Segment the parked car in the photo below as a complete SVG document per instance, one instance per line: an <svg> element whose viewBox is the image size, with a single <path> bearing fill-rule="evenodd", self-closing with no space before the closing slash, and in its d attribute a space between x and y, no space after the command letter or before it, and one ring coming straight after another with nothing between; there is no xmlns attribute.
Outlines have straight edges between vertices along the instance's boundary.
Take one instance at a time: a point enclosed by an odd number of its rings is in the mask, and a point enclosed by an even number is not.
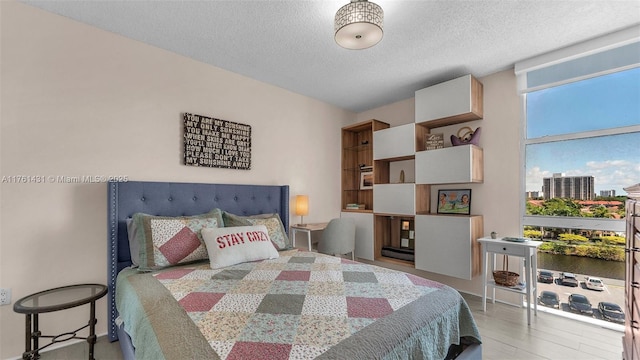
<svg viewBox="0 0 640 360"><path fill-rule="evenodd" d="M570 311L582 314L593 315L593 310L591 304L587 298L587 297L581 294L571 294L569 297L569 307Z"/></svg>
<svg viewBox="0 0 640 360"><path fill-rule="evenodd" d="M545 270L540 270L538 274L538 282L545 283L553 283L554 279L553 272Z"/></svg>
<svg viewBox="0 0 640 360"><path fill-rule="evenodd" d="M603 291L604 289L604 284L602 280L600 278L588 276L585 281L585 284L586 288L593 290Z"/></svg>
<svg viewBox="0 0 640 360"><path fill-rule="evenodd" d="M574 287L578 287L579 283L575 275L575 274L567 272L562 272L561 274L560 272L559 283L562 285Z"/></svg>
<svg viewBox="0 0 640 360"><path fill-rule="evenodd" d="M616 304L608 302L599 302L598 309L602 315L603 319L614 322L619 323L624 323L625 316L620 306Z"/></svg>
<svg viewBox="0 0 640 360"><path fill-rule="evenodd" d="M538 298L538 303L545 306L555 308L559 308L560 301L558 296L555 292L549 291L542 291Z"/></svg>

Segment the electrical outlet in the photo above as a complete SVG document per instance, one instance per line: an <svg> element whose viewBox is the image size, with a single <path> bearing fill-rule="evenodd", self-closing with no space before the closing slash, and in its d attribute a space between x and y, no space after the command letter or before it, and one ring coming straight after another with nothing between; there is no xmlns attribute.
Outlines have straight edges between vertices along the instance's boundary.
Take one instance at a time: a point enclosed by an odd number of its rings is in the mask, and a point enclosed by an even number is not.
<svg viewBox="0 0 640 360"><path fill-rule="evenodd" d="M7 305L11 303L11 289L9 288L0 288L0 305Z"/></svg>

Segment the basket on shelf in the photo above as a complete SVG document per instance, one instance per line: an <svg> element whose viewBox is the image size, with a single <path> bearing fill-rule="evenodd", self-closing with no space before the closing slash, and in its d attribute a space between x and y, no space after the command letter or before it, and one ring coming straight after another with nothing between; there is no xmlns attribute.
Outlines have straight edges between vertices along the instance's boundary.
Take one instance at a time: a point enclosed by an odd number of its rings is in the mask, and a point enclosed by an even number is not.
<svg viewBox="0 0 640 360"><path fill-rule="evenodd" d="M503 259L503 270L493 270L493 277L496 284L504 286L514 286L518 284L519 274L508 270L508 256L504 254Z"/></svg>

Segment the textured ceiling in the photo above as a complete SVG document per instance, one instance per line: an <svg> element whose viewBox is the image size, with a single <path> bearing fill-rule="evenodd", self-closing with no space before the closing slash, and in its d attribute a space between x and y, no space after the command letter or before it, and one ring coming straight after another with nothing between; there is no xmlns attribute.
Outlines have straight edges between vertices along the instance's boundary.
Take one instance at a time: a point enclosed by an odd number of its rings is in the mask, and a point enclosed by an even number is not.
<svg viewBox="0 0 640 360"><path fill-rule="evenodd" d="M378 45L365 50L347 50L338 46L333 40L333 18L337 10L349 1L308 1L302 0L280 1L158 1L148 0L126 1L57 1L21 1L37 7L246 76L356 112L366 110L414 96L416 90L469 73L479 77L510 68L518 61L640 23L640 1L617 1L503 0L487 1L435 0L413 1L372 0L384 9L384 37Z"/></svg>

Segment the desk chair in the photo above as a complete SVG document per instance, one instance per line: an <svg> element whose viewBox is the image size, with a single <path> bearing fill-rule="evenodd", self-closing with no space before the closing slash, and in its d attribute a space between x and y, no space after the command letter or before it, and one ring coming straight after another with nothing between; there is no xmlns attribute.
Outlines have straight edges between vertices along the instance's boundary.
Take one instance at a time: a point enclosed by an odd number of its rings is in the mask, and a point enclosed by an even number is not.
<svg viewBox="0 0 640 360"><path fill-rule="evenodd" d="M323 232L320 240L318 243L318 252L331 255L342 255L350 253L352 260L355 260L355 224L353 219L345 218L337 218L331 220Z"/></svg>

